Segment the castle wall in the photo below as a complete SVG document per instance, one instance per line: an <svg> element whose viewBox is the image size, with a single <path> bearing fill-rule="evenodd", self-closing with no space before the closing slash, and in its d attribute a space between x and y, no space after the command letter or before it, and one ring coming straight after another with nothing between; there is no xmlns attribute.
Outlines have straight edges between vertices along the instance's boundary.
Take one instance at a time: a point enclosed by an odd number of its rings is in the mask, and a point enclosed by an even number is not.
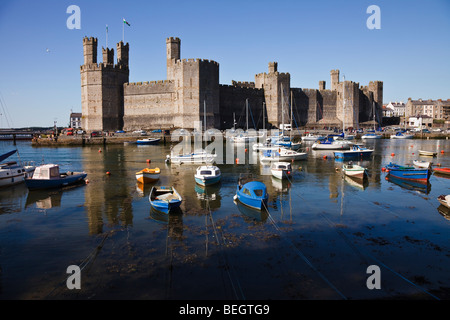
<svg viewBox="0 0 450 320"><path fill-rule="evenodd" d="M263 123L263 108L265 101L264 90L241 86L225 85L219 85L220 93L220 124L217 128L224 130L233 128L233 114L235 115L236 123L237 121L236 129L240 128L246 130L247 123L246 108L246 101L248 98L248 106L249 112L248 119L249 129L255 129L253 128L262 129L265 125L265 129L269 129L269 125L267 121L267 109L264 110L265 123Z"/></svg>
<svg viewBox="0 0 450 320"><path fill-rule="evenodd" d="M124 130L129 131L140 129L146 130L158 128L170 128L174 125L173 120L176 115L173 102L175 94L174 81L154 81L148 82L128 83L124 85Z"/></svg>

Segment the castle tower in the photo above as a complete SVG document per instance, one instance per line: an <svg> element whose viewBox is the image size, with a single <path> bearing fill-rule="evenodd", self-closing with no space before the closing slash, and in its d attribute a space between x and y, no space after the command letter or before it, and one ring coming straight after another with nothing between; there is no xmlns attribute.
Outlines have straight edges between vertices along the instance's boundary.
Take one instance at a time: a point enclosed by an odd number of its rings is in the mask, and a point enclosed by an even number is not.
<svg viewBox="0 0 450 320"><path fill-rule="evenodd" d="M124 44L122 41L117 44L117 65L120 65L126 68L128 68L129 64L129 44Z"/></svg>
<svg viewBox="0 0 450 320"><path fill-rule="evenodd" d="M104 48L102 48L103 63L105 64L112 65L114 64L114 49Z"/></svg>
<svg viewBox="0 0 450 320"><path fill-rule="evenodd" d="M381 81L370 81L369 84L369 92L373 92L373 99L375 103L376 110L377 116L378 119L382 119L382 115L383 97L383 82Z"/></svg>
<svg viewBox="0 0 450 320"><path fill-rule="evenodd" d="M117 44L118 52L118 64L114 65L114 53L113 49L103 48L102 52L103 56L103 63L97 64L97 38L83 38L84 65L80 66L81 84L82 122L83 129L87 131L117 130L122 128L123 124L124 105L123 84L127 82L129 77L128 60L128 50L129 46L122 43Z"/></svg>
<svg viewBox="0 0 450 320"><path fill-rule="evenodd" d="M339 70L332 70L330 71L331 81L331 90L333 90L333 91L338 89L339 80L339 76L340 72Z"/></svg>
<svg viewBox="0 0 450 320"><path fill-rule="evenodd" d="M255 88L264 89L264 93L266 105L268 122L275 126L279 127L282 122L284 112L284 119L285 123L289 123L290 85L290 73L281 73L277 71L277 62L270 62L269 64L268 73L262 73L255 75Z"/></svg>
<svg viewBox="0 0 450 320"><path fill-rule="evenodd" d="M83 40L83 47L84 61L84 65L95 64L97 63L97 51L98 39L93 37L87 38L86 36Z"/></svg>
<svg viewBox="0 0 450 320"><path fill-rule="evenodd" d="M167 80L173 80L175 76L174 73L174 68L176 61L180 60L181 54L181 42L179 38L175 38L171 37L166 39L167 57Z"/></svg>

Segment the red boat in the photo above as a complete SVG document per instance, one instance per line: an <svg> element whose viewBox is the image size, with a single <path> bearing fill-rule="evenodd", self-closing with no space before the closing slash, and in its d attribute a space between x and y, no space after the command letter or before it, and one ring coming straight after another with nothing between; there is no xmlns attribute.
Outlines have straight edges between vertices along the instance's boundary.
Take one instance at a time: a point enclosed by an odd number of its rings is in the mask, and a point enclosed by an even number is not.
<svg viewBox="0 0 450 320"><path fill-rule="evenodd" d="M450 168L443 168L435 167L434 169L433 167L433 172L436 173L442 174L445 175L450 175Z"/></svg>

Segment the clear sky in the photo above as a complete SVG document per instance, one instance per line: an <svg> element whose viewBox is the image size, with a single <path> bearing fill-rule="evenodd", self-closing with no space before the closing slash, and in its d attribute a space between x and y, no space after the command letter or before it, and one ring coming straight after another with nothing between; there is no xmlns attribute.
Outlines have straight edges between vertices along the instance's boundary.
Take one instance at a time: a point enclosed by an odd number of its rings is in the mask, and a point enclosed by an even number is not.
<svg viewBox="0 0 450 320"><path fill-rule="evenodd" d="M199 58L217 61L220 66L220 84L231 84L232 80L253 81L256 73L267 72L268 62L277 61L279 72L290 72L292 88L318 88L318 81L325 80L330 87L330 70L339 69L346 79L366 85L373 80L384 81L384 103L391 101L407 101L408 97L415 99L450 99L450 0L415 1L411 0L320 0L312 1L290 0L182 0L160 1L44 0L38 1L0 0L0 32L2 37L0 80L0 127L52 126L55 120L60 127L68 125L70 112L81 112L80 67L83 62L82 40L84 36L98 37L98 62L102 61L101 48L106 45L106 24L109 28L107 45L115 49L116 43L122 40L123 17L132 25L125 27L125 42L130 43L130 82L166 80L165 38L173 36L181 38L181 58ZM365 13L370 4L380 7L381 29L370 30L365 24L371 14ZM71 14L65 13L69 5L77 5L81 11L81 29L68 29L66 23Z"/></svg>

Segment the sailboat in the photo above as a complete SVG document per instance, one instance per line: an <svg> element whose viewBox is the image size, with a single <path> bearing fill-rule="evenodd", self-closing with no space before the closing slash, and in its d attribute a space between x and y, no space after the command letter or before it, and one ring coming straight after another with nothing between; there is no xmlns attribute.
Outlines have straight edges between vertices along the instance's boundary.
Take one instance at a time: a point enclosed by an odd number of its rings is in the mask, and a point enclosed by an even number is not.
<svg viewBox="0 0 450 320"><path fill-rule="evenodd" d="M30 166L18 164L16 161L9 161L5 163L1 163L1 162L17 152L17 149L1 155L0 156L0 187L4 187L14 185L23 182L26 177L34 172L36 166Z"/></svg>
<svg viewBox="0 0 450 320"><path fill-rule="evenodd" d="M232 137L232 141L237 144L256 143L257 141L258 136L254 135L249 135L248 129L249 131L248 120L248 99L246 99L246 126L247 131L243 133L241 133Z"/></svg>
<svg viewBox="0 0 450 320"><path fill-rule="evenodd" d="M375 118L376 120L375 113L375 103L373 100L373 114L374 128L374 132L372 133L367 133L362 136L361 139L381 139L382 137L382 135L376 133L376 123Z"/></svg>
<svg viewBox="0 0 450 320"><path fill-rule="evenodd" d="M284 133L284 97L282 100L282 123L283 125L282 130L282 134L278 136L271 137L271 144L274 146L278 147L282 147L294 150L298 150L301 146L302 144L298 142L293 142L292 135L292 123L293 119L292 96L292 91L291 93L291 98L290 119L290 125L289 136L285 136ZM282 84L281 86L282 94L284 93L283 86Z"/></svg>

